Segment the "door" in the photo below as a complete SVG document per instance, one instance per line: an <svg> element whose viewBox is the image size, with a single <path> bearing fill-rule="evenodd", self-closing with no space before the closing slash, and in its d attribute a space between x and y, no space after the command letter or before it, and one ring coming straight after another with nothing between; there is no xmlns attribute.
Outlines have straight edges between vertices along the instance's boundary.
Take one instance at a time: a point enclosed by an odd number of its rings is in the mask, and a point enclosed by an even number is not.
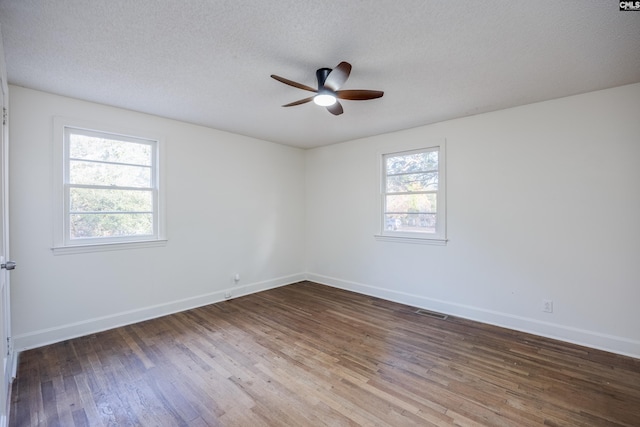
<svg viewBox="0 0 640 427"><path fill-rule="evenodd" d="M1 266L0 271L0 349L2 356L2 365L0 369L0 427L7 425L7 419L10 395L9 390L13 374L13 351L11 343L10 287L8 270L14 269L12 263L7 260L9 256L8 223L8 116L8 90L4 57L4 51L2 47L2 42L0 38L0 102L2 109L0 140L0 262Z"/></svg>

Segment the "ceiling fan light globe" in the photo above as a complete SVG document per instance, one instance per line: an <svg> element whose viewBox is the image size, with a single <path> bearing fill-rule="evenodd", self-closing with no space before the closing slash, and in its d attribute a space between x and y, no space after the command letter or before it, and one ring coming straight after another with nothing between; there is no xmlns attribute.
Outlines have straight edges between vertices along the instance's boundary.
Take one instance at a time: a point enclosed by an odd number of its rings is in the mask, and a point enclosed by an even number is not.
<svg viewBox="0 0 640 427"><path fill-rule="evenodd" d="M337 100L336 97L330 94L319 94L314 97L314 103L320 106L330 106L336 103Z"/></svg>

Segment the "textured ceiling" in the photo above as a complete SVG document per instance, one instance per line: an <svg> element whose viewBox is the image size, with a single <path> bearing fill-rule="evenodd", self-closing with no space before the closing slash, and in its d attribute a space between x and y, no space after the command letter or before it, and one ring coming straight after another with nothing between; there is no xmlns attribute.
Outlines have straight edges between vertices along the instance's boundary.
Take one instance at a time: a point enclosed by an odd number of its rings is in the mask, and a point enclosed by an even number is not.
<svg viewBox="0 0 640 427"><path fill-rule="evenodd" d="M21 86L171 118L298 147L314 147L446 120L640 81L640 12L619 12L618 1L592 0L481 1L381 0L320 1L316 0L194 0L186 1L164 0L0 0L0 23L5 49L9 83ZM284 109L280 105L309 96L309 92L289 87L268 77L273 73L315 87L315 69L334 66L344 59L353 65L351 76L342 89L370 89L386 91L382 99L366 101L343 101L344 115L334 116L312 103Z"/></svg>

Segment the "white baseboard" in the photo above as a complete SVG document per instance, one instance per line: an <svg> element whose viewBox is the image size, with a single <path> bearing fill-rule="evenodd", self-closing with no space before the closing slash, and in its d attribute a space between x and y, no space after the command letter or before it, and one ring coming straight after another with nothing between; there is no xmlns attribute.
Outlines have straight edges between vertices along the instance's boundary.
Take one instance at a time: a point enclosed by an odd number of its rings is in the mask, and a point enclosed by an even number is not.
<svg viewBox="0 0 640 427"><path fill-rule="evenodd" d="M326 285L416 307L430 310L454 316L541 336L640 359L640 341L625 338L538 320L484 309L476 307L454 303L367 285L312 273L307 273L307 280Z"/></svg>
<svg viewBox="0 0 640 427"><path fill-rule="evenodd" d="M232 287L214 292L167 303L142 308L87 320L40 330L25 334L13 336L14 348L21 351L38 347L127 325L219 302L226 300L225 296L228 292L234 298L306 280L306 275L302 273L292 275L241 286Z"/></svg>

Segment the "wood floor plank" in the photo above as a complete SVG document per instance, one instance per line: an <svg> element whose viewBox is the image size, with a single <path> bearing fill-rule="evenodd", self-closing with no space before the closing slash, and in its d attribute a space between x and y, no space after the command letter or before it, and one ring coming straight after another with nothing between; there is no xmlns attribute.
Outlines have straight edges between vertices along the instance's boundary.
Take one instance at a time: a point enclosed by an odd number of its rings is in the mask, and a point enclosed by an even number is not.
<svg viewBox="0 0 640 427"><path fill-rule="evenodd" d="M640 426L640 360L452 317L442 321L415 313L416 308L308 282L299 283L28 351L21 354L18 375L13 384L10 427L49 425L72 426L412 426Z"/></svg>

